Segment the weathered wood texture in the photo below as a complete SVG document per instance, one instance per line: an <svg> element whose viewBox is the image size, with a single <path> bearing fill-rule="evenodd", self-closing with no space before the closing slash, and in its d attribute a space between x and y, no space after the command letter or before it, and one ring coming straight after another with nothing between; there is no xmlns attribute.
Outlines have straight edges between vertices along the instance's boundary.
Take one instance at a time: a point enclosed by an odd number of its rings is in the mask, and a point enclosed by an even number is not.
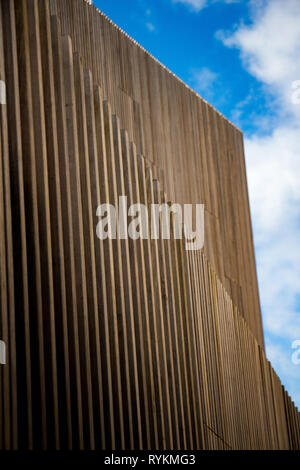
<svg viewBox="0 0 300 470"><path fill-rule="evenodd" d="M204 203L206 210L206 237L205 250L208 258L261 345L263 345L263 338L249 208L244 162L243 139L241 132L143 49L132 39L115 25L102 13L82 0L50 0L51 13L57 15L61 22L62 34L72 37L73 49L81 54L84 66L92 72L95 82L101 85L104 99L109 101L112 111L119 117L121 127L127 130L129 137L137 145L137 152L145 156L150 163L155 165L155 177L159 178L170 200L180 203Z"/></svg>
<svg viewBox="0 0 300 470"><path fill-rule="evenodd" d="M0 107L0 338L7 343L8 363L0 368L0 448L159 449L295 449L300 447L300 415L265 356L257 284L241 132L167 70L85 0L0 0L0 78L7 84L7 104ZM186 252L183 240L99 240L96 236L96 209L102 202L115 204L124 193L130 203L205 203L206 240L204 252Z"/></svg>

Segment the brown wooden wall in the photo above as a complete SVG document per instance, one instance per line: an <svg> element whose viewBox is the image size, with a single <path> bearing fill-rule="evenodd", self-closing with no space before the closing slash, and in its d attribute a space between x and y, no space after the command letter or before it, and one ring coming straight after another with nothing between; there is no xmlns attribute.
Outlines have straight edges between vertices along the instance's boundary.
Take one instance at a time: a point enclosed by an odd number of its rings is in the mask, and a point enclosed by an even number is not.
<svg viewBox="0 0 300 470"><path fill-rule="evenodd" d="M7 364L0 369L0 448L207 449L295 449L300 447L300 415L265 356L258 295L244 160L242 135L236 128L157 62L85 0L0 0L0 77L7 85L7 104L0 107L0 337L7 345ZM116 203L122 194L127 194L129 203L190 202L205 203L206 242L204 252L186 252L182 240L99 240L96 236L96 208L103 202Z"/></svg>
<svg viewBox="0 0 300 470"><path fill-rule="evenodd" d="M157 174L170 200L180 203L204 203L206 208L206 254L261 345L263 345L263 337L249 209L243 146L243 137L240 131L158 62L93 6L81 0L50 0L51 12L59 17L63 34L67 34L72 38L73 48L81 54L84 66L92 71L95 81L101 85L104 99L109 100L113 112L119 116L121 125L128 131L129 138L136 143L137 151L145 156L150 163L154 163Z"/></svg>

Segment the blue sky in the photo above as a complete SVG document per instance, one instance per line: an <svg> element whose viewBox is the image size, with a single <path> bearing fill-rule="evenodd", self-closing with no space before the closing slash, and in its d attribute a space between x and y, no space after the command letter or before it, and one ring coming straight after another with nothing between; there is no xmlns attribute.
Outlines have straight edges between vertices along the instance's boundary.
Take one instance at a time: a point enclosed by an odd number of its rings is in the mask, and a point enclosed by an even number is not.
<svg viewBox="0 0 300 470"><path fill-rule="evenodd" d="M300 365L292 362L292 343L300 338L300 123L300 0L94 0L94 4L159 60L244 131L249 188L267 355L296 404L300 409Z"/></svg>

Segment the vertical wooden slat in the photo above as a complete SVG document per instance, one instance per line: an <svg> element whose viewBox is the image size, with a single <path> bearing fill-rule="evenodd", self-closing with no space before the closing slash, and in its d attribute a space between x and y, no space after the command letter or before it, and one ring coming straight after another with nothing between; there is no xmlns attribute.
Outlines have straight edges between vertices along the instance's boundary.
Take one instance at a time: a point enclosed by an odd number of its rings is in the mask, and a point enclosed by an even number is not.
<svg viewBox="0 0 300 470"><path fill-rule="evenodd" d="M89 352L89 328L86 275L85 268L85 261L83 226L83 213L81 195L80 171L78 139L75 87L74 68L72 46L69 36L62 37L63 55L64 83L64 94L66 110L66 128L68 147L68 155L66 156L68 160L70 184L70 201L72 208L72 229L74 256L74 271L76 279L74 287L76 290L76 299L78 316L74 321L79 322L74 325L76 338L76 361L78 361L78 366L77 373L80 373L80 396L78 396L80 409L80 418L83 424L83 433L80 437L80 446L84 445L93 447L94 442L93 427L91 380L91 369ZM80 361L79 363L78 351L80 356Z"/></svg>
<svg viewBox="0 0 300 470"><path fill-rule="evenodd" d="M15 399L13 420L16 421L18 415L19 426L24 429L24 433L18 435L18 444L20 446L32 448L32 399L29 318L29 307L26 236L23 165L20 100L19 75L18 69L16 23L14 1L8 3L7 8L2 8L3 34L5 41L5 70L10 79L10 86L6 90L7 111L10 123L8 127L8 142L10 155L9 162L10 179L11 187L12 223L13 237L12 241L13 247L13 257L14 265L21 262L21 268L14 271L14 281L18 288L18 292L15 298L15 304L16 320L18 324L16 331L16 352L18 356L17 369L17 385L16 392L18 396L24 396L22 401ZM16 445L17 437L15 436L15 447Z"/></svg>
<svg viewBox="0 0 300 470"><path fill-rule="evenodd" d="M24 189L27 248L27 259L29 291L30 342L31 352L31 371L37 369L37 374L31 375L32 389L33 422L34 438L34 446L45 448L47 440L47 420L45 369L44 343L45 339L43 333L44 324L43 317L42 280L41 266L40 225L38 201L37 172L37 154L40 149L36 148L35 136L34 132L36 120L33 111L32 83L31 74L30 39L28 27L28 16L26 0L15 3L16 25L23 25L17 29L17 41L18 63L20 94L20 109L22 142Z"/></svg>
<svg viewBox="0 0 300 470"><path fill-rule="evenodd" d="M134 449L136 445L140 445L141 431L139 398L140 394L137 373L136 347L135 332L135 325L133 309L133 302L132 281L131 276L128 238L119 240L120 259L121 267L123 273L124 295L124 326L127 333L127 365L128 369L127 371L129 383L128 384L128 396L130 408L128 406L128 427L130 437L129 444L130 448ZM115 165L117 193L121 197L126 195L124 183L124 177L123 156L120 123L117 117L113 115L113 131L115 155ZM125 221L127 221L127 201L125 207L119 205L119 216Z"/></svg>
<svg viewBox="0 0 300 470"><path fill-rule="evenodd" d="M60 175L60 165L59 132L58 128L59 120L58 116L59 110L55 104L55 77L59 75L59 71L54 67L58 64L54 62L52 44L50 15L47 2L43 3L39 2L40 40L43 82L44 103L45 135L47 150L47 164L49 195L49 206L51 221L51 237L52 251L54 303L55 321L52 317L52 330L55 324L57 375L57 385L58 389L56 396L58 412L62 417L59 421L59 431L56 429L56 448L72 448L72 441L70 382L70 374L69 355L67 309L66 276L66 270L64 262L65 252L64 248L63 233L62 188L62 179ZM51 346L55 349L55 345Z"/></svg>

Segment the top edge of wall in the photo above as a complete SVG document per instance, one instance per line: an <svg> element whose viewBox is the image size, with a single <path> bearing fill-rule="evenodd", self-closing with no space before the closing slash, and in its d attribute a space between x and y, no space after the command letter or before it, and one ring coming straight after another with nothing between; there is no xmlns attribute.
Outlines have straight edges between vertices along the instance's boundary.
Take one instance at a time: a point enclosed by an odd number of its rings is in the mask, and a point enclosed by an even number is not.
<svg viewBox="0 0 300 470"><path fill-rule="evenodd" d="M219 111L192 88L188 85L174 73L169 69L161 62L157 59L139 43L129 35L120 27L110 19L107 15L94 5L93 6L92 0L84 0L87 4L96 10L98 14L102 16L114 27L134 44L138 47L153 60L169 74L175 78L179 82L193 94L195 95L205 103L220 116L239 132L243 134L242 130L227 118Z"/></svg>

